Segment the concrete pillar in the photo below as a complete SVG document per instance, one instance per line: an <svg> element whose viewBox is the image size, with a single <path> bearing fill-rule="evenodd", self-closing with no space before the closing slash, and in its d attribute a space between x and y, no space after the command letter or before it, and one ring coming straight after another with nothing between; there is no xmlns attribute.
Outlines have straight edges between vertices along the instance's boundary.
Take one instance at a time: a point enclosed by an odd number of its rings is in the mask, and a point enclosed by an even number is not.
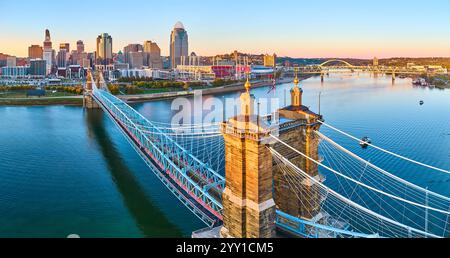
<svg viewBox="0 0 450 258"><path fill-rule="evenodd" d="M221 237L228 238L269 238L274 237L275 231L275 204L272 194L273 183L272 166L272 156L266 145L270 131L261 118L253 114L254 97L249 93L250 83L246 82L247 91L241 95L241 114L223 123L221 128L225 143L225 167L226 187L222 195L223 211L223 226L220 232Z"/></svg>

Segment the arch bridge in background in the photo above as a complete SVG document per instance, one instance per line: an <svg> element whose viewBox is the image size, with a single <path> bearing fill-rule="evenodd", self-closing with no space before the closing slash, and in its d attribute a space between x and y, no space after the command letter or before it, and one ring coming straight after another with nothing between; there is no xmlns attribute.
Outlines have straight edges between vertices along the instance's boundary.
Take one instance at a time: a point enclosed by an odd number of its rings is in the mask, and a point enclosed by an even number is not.
<svg viewBox="0 0 450 258"><path fill-rule="evenodd" d="M338 59L330 59L332 60L328 60L319 65L319 67L324 67L328 64L337 62L338 63L344 64L345 66L350 67L357 67L353 65L346 61Z"/></svg>

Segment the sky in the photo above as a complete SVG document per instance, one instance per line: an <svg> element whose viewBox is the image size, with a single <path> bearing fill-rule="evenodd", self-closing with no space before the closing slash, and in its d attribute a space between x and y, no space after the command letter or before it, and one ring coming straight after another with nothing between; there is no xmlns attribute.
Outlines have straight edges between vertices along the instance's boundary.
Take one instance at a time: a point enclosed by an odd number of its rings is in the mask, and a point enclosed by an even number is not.
<svg viewBox="0 0 450 258"><path fill-rule="evenodd" d="M227 53L237 50L241 52L258 54L267 53L275 53L279 56L304 57L329 57L366 58L450 56L450 0L429 0L425 1L411 0L323 0L319 1L303 0L137 0L130 1L118 0L79 0L73 1L51 0L24 0L20 1L0 0L0 52L18 56L27 56L28 46L35 44L42 45L46 27L50 30L54 49L61 43L68 42L74 50L76 40L84 40L87 51L95 51L95 38L104 31L113 37L113 49L115 53L129 43L142 43L146 40L156 41L161 49L163 55L168 55L170 32L176 22L181 20L189 34L189 51L203 56Z"/></svg>

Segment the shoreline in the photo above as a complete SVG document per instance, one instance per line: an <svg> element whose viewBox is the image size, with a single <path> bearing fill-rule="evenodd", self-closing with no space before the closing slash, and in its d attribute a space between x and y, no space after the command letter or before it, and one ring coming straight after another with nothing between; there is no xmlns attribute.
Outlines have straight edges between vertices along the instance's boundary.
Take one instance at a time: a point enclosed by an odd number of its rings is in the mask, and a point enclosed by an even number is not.
<svg viewBox="0 0 450 258"><path fill-rule="evenodd" d="M79 106L83 106L83 96L71 96L67 97L46 97L14 98L0 98L0 106L45 106L56 105ZM175 91L173 92L169 92L133 95L117 95L115 96L129 104L149 102L166 99L174 99L180 97L189 97L194 95L194 91ZM201 89L204 95L214 95L233 92L239 92L244 91L243 84L244 83L240 82L234 84L212 88ZM268 81L260 81L252 83L252 88L257 88L266 87L272 85L272 82ZM277 81L276 85L278 85L292 82L293 78L284 78ZM304 80L309 78L312 76L301 76L300 80Z"/></svg>
<svg viewBox="0 0 450 258"><path fill-rule="evenodd" d="M5 99L0 98L0 106L45 106L56 105L79 106L83 106L83 96L71 96L69 97L43 97L37 98L39 97L23 98L3 98Z"/></svg>
<svg viewBox="0 0 450 258"><path fill-rule="evenodd" d="M131 104L135 103L139 103L148 102L167 99L172 99L180 97L189 97L194 95L194 91L180 91L176 92L172 92L158 93L135 95L122 95L116 96L126 102ZM233 92L240 92L245 90L241 81L240 83L224 86L214 88L202 89L203 95L214 95ZM259 82L252 83L252 88L257 88L266 87L272 85L272 82L265 81ZM278 81L275 85L278 85L292 82L293 78L286 78ZM304 80L309 78L312 76L305 76L300 80Z"/></svg>

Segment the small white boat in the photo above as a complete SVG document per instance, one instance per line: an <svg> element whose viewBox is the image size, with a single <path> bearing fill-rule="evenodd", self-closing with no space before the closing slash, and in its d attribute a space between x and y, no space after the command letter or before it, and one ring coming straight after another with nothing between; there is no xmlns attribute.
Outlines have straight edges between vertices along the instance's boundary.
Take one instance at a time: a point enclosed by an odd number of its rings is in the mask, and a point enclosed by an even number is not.
<svg viewBox="0 0 450 258"><path fill-rule="evenodd" d="M360 140L360 143L359 143L361 147L365 148L369 146L369 144L373 143L372 142L370 138L366 136L364 137Z"/></svg>

